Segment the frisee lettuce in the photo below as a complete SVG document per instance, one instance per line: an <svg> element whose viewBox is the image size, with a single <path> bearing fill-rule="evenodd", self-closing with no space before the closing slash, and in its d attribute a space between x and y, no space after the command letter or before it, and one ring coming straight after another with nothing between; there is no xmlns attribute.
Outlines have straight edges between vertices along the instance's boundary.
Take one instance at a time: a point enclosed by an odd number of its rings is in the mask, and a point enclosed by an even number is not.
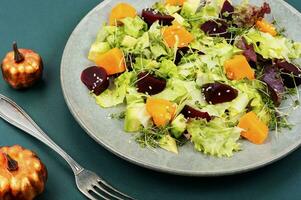
<svg viewBox="0 0 301 200"><path fill-rule="evenodd" d="M110 89L105 90L103 93L98 96L95 96L96 102L99 105L104 108L114 107L115 106L123 103L127 93L127 89L129 88L131 82L133 81L134 75L132 72L125 72L117 78L115 79L114 83L114 87Z"/></svg>
<svg viewBox="0 0 301 200"><path fill-rule="evenodd" d="M274 37L267 33L264 33L252 28L244 35L245 38L249 44L253 44L255 48L255 51L267 59L282 59L289 60L299 58L301 57L301 43L297 43L293 41L282 36L276 36Z"/></svg>
<svg viewBox="0 0 301 200"><path fill-rule="evenodd" d="M229 157L233 155L233 152L240 150L242 146L238 142L240 135L241 129L237 127L232 127L230 126L220 118L216 118L209 122L205 120L194 120L188 123L187 128L188 131L191 135L191 141L194 143L195 149L209 155L220 157L224 156Z"/></svg>

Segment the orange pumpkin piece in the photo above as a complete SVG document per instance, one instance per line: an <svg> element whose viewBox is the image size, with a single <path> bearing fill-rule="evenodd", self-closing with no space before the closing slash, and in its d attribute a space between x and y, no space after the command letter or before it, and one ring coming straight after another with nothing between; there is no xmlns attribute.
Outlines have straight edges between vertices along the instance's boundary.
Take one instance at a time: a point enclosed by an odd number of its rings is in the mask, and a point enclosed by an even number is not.
<svg viewBox="0 0 301 200"><path fill-rule="evenodd" d="M166 4L168 4L174 6L182 6L186 0L166 0Z"/></svg>
<svg viewBox="0 0 301 200"><path fill-rule="evenodd" d="M224 63L224 67L226 72L227 77L231 80L240 80L246 78L247 78L250 80L256 79L255 78L255 73L254 71L249 64L245 56L241 55L235 55L232 59L228 60Z"/></svg>
<svg viewBox="0 0 301 200"><path fill-rule="evenodd" d="M123 52L119 49L118 48L114 48L103 54L102 54L95 58L95 62L98 66L103 67L106 71L108 75L111 75L124 72L126 69L125 61Z"/></svg>
<svg viewBox="0 0 301 200"><path fill-rule="evenodd" d="M256 27L262 32L268 33L273 36L276 36L277 34L276 28L271 24L270 23L263 19L259 20L256 23Z"/></svg>
<svg viewBox="0 0 301 200"><path fill-rule="evenodd" d="M167 100L161 99L149 98L147 99L146 108L147 112L151 115L154 122L156 126L160 127L165 126L171 121L174 116L176 112L176 104L173 103Z"/></svg>
<svg viewBox="0 0 301 200"><path fill-rule="evenodd" d="M137 14L137 13L136 9L129 4L125 3L120 3L116 5L112 10L109 17L109 24L113 26L118 25L118 20L120 20L127 17L131 17L134 18Z"/></svg>
<svg viewBox="0 0 301 200"><path fill-rule="evenodd" d="M187 47L193 40L194 39L193 35L189 32L182 26L176 23L176 24L173 25L162 29L162 31L163 37L165 41L170 48L175 46L176 42L178 47Z"/></svg>
<svg viewBox="0 0 301 200"><path fill-rule="evenodd" d="M258 117L254 112L249 112L242 117L239 122L238 127L239 127L245 130L241 132L241 136L247 139L253 143L258 144L263 144L266 139L268 136L269 129Z"/></svg>

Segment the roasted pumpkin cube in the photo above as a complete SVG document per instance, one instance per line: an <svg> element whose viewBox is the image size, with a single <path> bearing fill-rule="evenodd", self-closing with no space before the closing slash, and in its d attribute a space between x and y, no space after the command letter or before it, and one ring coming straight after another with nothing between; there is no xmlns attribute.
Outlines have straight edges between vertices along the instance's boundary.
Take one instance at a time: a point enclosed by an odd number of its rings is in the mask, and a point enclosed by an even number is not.
<svg viewBox="0 0 301 200"><path fill-rule="evenodd" d="M167 100L161 99L152 98L148 98L147 101L146 106L147 112L151 115L155 125L159 127L166 126L173 118L175 114L176 110L176 104L173 103Z"/></svg>
<svg viewBox="0 0 301 200"><path fill-rule="evenodd" d="M137 12L135 8L129 4L125 3L120 3L116 5L112 10L109 17L109 24L113 26L118 25L119 25L118 20L119 20L123 19L127 17L131 17L134 18L137 14Z"/></svg>
<svg viewBox="0 0 301 200"><path fill-rule="evenodd" d="M168 27L163 28L162 31L163 36L164 40L170 48L174 47L177 43L177 47L187 47L194 39L193 35L189 32L182 26L176 23L176 24L173 25Z"/></svg>
<svg viewBox="0 0 301 200"><path fill-rule="evenodd" d="M232 58L233 59L228 60L224 63L224 67L226 72L227 77L231 80L240 80L246 78L250 79L251 80L255 79L255 73L254 71L249 64L245 56L241 55L237 55Z"/></svg>
<svg viewBox="0 0 301 200"><path fill-rule="evenodd" d="M124 72L126 69L125 61L123 52L119 49L117 48L113 48L115 49L112 49L103 54L102 54L95 58L95 62L98 66L103 67L106 71L108 75L111 75Z"/></svg>
<svg viewBox="0 0 301 200"><path fill-rule="evenodd" d="M255 144L263 144L266 139L267 139L268 135L269 129L266 124L262 122L254 112L249 112L242 117L239 122L238 127L242 128L244 130L241 132L241 136L245 138Z"/></svg>

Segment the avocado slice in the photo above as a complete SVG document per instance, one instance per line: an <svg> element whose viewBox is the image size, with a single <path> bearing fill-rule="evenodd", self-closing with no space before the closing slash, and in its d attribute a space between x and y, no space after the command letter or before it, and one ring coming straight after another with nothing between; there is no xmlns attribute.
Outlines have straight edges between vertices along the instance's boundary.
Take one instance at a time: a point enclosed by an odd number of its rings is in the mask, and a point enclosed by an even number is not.
<svg viewBox="0 0 301 200"><path fill-rule="evenodd" d="M128 106L126 111L125 113L125 117L124 130L127 132L137 132L143 127L147 127L149 124L151 117L146 110L145 104L143 103L135 103L137 104L132 104Z"/></svg>
<svg viewBox="0 0 301 200"><path fill-rule="evenodd" d="M160 139L159 144L160 147L168 151L172 152L176 154L178 154L178 150L176 142L176 140L169 135L166 135Z"/></svg>
<svg viewBox="0 0 301 200"><path fill-rule="evenodd" d="M183 114L180 114L172 121L171 126L171 132L175 138L177 138L181 137L184 132L185 131L187 126L186 121L186 120Z"/></svg>

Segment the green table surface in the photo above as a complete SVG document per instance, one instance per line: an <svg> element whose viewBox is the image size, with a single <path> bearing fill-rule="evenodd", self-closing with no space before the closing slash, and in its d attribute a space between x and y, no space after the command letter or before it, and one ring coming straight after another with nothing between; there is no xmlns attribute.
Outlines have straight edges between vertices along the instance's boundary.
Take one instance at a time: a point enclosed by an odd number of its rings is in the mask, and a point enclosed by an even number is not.
<svg viewBox="0 0 301 200"><path fill-rule="evenodd" d="M138 199L247 199L301 199L301 148L280 161L258 170L243 174L233 176L210 178L198 178L174 176L156 172L136 166L117 157L100 146L85 133L73 118L65 104L60 84L60 63L64 47L71 32L85 14L100 2L100 0L45 0L41 1L31 0L22 1L18 0L1 0L0 5L0 56L4 56L11 47L12 41L17 40L20 47L32 48L41 54L44 60L45 70L44 81L32 88L24 91L16 91L12 89L0 78L0 93L9 96L25 109L40 126L61 146L82 165L96 172L114 186ZM85 199L76 188L73 175L65 161L43 144L15 128L0 120L0 146L19 144L36 152L47 166L49 174L46 191L37 199L41 200L72 200ZM287 0L293 5L301 11L301 2L297 0ZM295 28L300 30L300 26Z"/></svg>

